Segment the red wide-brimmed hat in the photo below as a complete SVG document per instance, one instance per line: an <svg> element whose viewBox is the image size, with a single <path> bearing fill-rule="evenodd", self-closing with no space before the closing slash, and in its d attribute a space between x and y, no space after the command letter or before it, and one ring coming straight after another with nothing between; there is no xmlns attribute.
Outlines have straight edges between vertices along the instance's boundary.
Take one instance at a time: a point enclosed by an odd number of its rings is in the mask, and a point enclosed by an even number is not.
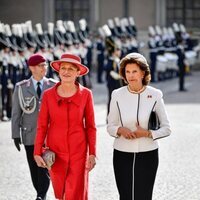
<svg viewBox="0 0 200 200"><path fill-rule="evenodd" d="M52 61L50 64L50 65L55 71L59 72L60 66L60 64L64 62L65 63L71 63L75 65L79 68L80 72L80 76L86 75L89 71L89 70L85 65L81 64L81 58L78 56L71 54L67 53L62 55L60 60Z"/></svg>

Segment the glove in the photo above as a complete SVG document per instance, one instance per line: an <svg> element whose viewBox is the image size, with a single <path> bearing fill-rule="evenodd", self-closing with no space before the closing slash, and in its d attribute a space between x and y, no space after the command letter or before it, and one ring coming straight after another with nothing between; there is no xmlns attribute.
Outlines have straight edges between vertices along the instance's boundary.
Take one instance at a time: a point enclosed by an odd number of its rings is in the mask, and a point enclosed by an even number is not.
<svg viewBox="0 0 200 200"><path fill-rule="evenodd" d="M21 149L20 147L21 141L21 139L19 138L14 138L14 143L18 151L22 150Z"/></svg>
<svg viewBox="0 0 200 200"><path fill-rule="evenodd" d="M110 70L110 75L113 79L118 80L121 78L119 74L116 72L112 70L111 72Z"/></svg>

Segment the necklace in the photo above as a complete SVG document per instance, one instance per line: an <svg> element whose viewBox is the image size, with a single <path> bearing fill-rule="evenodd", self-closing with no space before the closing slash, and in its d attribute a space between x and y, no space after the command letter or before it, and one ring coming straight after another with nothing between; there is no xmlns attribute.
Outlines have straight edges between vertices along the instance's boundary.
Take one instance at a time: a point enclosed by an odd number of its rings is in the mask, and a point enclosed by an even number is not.
<svg viewBox="0 0 200 200"><path fill-rule="evenodd" d="M136 94L138 94L142 92L143 90L144 92L145 86L141 86L143 87L138 91L131 90L130 86L128 85L127 87L129 92Z"/></svg>

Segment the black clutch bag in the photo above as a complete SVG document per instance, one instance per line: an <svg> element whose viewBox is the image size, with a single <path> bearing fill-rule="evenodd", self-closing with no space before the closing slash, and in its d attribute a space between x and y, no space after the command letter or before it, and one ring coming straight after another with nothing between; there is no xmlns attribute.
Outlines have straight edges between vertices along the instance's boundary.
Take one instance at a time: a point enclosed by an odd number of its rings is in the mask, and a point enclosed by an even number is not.
<svg viewBox="0 0 200 200"><path fill-rule="evenodd" d="M153 110L157 101L154 103L154 104L152 109L150 115L148 123L148 130L158 130L160 127L160 123L157 113L154 111Z"/></svg>
<svg viewBox="0 0 200 200"><path fill-rule="evenodd" d="M47 166L47 167L49 170L54 163L55 161L55 153L52 151L48 149L45 149L43 153L42 152L42 157Z"/></svg>

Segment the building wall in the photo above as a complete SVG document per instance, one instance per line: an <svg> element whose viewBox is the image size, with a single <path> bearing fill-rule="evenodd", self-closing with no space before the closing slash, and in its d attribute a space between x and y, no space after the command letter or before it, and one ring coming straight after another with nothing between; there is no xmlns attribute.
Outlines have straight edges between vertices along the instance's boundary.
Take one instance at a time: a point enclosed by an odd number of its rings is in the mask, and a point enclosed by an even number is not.
<svg viewBox="0 0 200 200"><path fill-rule="evenodd" d="M106 23L107 23L107 19L117 17L121 18L125 16L133 16L135 20L135 22L138 28L143 30L147 29L149 25L155 24L156 20L156 14L155 10L156 6L156 0L125 0L114 0L116 1L110 0L99 0L99 20L98 25L102 25ZM128 4L127 8L127 12L125 12L125 7L124 3L127 2Z"/></svg>
<svg viewBox="0 0 200 200"><path fill-rule="evenodd" d="M154 0L129 0L129 16L133 16L137 27L139 28L137 29L145 30L147 29L149 25L153 25L155 24L156 16L155 7L156 9L156 1Z"/></svg>
<svg viewBox="0 0 200 200"><path fill-rule="evenodd" d="M43 0L33 0L35 1L29 0L0 0L0 21L3 23L13 24L14 23L20 23L24 22L28 20L32 20L33 24L39 23L43 23L44 18L43 13L44 15L44 5Z"/></svg>
<svg viewBox="0 0 200 200"><path fill-rule="evenodd" d="M44 0L43 6L44 5L43 20L43 25L44 29L47 29L47 26L48 22L54 22L55 20L55 0Z"/></svg>
<svg viewBox="0 0 200 200"><path fill-rule="evenodd" d="M123 11L124 13L123 5L124 1L122 0L100 0L99 3L99 21L98 25L100 26L105 24L106 22L107 24L107 20L111 18L112 20L115 17L119 17L119 18L123 17Z"/></svg>
<svg viewBox="0 0 200 200"><path fill-rule="evenodd" d="M125 15L134 17L136 24L139 29L145 30L151 24L155 25L156 19L156 14L155 10L156 6L156 0L114 0L116 1L110 0L90 0L91 9L90 16L90 24L94 29L99 26L101 26L105 24L109 18L113 19L115 17L123 18ZM20 23L24 22L28 20L32 20L33 25L37 23L41 23L46 29L47 22L55 22L55 0L28 0L30 1L24 0L1 0L0 7L0 22L11 24L16 23ZM125 3L128 2L127 11L125 13Z"/></svg>

